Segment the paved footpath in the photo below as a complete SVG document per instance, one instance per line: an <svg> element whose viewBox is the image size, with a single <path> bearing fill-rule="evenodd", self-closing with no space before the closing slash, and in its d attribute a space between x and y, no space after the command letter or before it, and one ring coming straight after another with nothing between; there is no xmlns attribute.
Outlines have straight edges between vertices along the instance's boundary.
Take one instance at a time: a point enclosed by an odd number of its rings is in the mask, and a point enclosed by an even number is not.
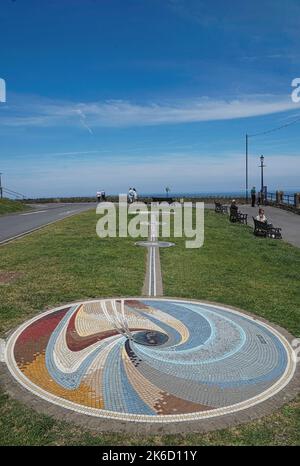
<svg viewBox="0 0 300 466"><path fill-rule="evenodd" d="M281 209L275 207L267 206L263 206L267 220L271 223L276 227L282 227L282 232L283 240L297 247L300 247L300 215ZM240 205L239 208L240 211L248 214L248 225L253 226L253 222L252 217L258 215L258 207L252 208L251 205ZM205 204L205 208L214 209L214 204Z"/></svg>
<svg viewBox="0 0 300 466"><path fill-rule="evenodd" d="M96 207L96 203L50 203L48 204L33 204L29 206L33 209L32 210L25 212L13 214L0 215L0 245L29 233L49 224L53 223L67 217Z"/></svg>
<svg viewBox="0 0 300 466"><path fill-rule="evenodd" d="M163 286L161 269L160 258L160 252L158 246L149 246L148 249L146 271L143 289L142 294L146 296L163 296ZM154 244L158 241L159 229L159 220L157 214L151 213L150 217L149 228L149 242L153 242Z"/></svg>

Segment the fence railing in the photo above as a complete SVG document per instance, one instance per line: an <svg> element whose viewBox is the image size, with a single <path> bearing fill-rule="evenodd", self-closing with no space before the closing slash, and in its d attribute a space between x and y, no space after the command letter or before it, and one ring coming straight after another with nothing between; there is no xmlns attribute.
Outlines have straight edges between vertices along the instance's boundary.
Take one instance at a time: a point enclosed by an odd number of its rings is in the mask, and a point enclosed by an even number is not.
<svg viewBox="0 0 300 466"><path fill-rule="evenodd" d="M266 200L269 202L276 204L281 204L289 206L297 207L299 208L300 201L300 197L299 194L294 194L288 193L290 194L286 194L283 192L267 192L266 195Z"/></svg>
<svg viewBox="0 0 300 466"><path fill-rule="evenodd" d="M284 194L283 197L283 203L285 203L289 205L293 205L294 203L294 195L286 194Z"/></svg>
<svg viewBox="0 0 300 466"><path fill-rule="evenodd" d="M267 201L275 202L276 200L276 193L271 193L267 192Z"/></svg>
<svg viewBox="0 0 300 466"><path fill-rule="evenodd" d="M2 191L4 195L5 194L10 197L12 197L16 199L25 199L26 197L26 196L20 193L14 191L7 188L2 187Z"/></svg>

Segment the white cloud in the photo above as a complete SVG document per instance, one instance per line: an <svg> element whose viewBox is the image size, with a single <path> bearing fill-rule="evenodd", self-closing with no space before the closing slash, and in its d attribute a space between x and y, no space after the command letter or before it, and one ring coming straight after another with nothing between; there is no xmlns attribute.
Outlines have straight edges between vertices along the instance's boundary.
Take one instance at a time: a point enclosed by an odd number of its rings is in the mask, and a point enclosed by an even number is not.
<svg viewBox="0 0 300 466"><path fill-rule="evenodd" d="M194 122L236 119L270 114L299 109L300 105L292 102L290 95L279 96L271 95L252 95L248 96L242 96L230 99L214 99L203 97L192 100L167 103L156 102L148 103L136 103L120 100L113 100L101 102L79 103L51 101L43 99L24 102L19 98L14 105L5 105L1 108L0 119L0 124L14 127L23 126L43 127L64 126L82 126L92 134L93 130L98 127L115 127L138 126L189 123Z"/></svg>

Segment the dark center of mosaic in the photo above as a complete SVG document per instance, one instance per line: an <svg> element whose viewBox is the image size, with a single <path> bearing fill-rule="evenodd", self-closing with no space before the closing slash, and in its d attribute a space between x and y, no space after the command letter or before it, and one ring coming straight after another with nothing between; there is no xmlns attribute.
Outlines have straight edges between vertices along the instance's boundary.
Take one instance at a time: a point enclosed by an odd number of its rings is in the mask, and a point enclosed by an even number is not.
<svg viewBox="0 0 300 466"><path fill-rule="evenodd" d="M168 341L168 335L165 334L157 331L142 331L140 332L136 332L133 336L133 340L134 342L142 345L151 346L157 346L162 345Z"/></svg>

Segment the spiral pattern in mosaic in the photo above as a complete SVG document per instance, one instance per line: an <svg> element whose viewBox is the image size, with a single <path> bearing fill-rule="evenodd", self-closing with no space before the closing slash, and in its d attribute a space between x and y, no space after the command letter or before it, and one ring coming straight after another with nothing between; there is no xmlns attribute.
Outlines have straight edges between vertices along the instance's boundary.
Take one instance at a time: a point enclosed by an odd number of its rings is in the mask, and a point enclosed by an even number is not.
<svg viewBox="0 0 300 466"><path fill-rule="evenodd" d="M6 357L8 366L13 374L25 387L48 401L79 412L102 417L149 422L165 422L191 420L220 415L246 408L271 396L285 386L293 372L289 345L281 335L267 325L232 309L202 303L167 299L110 299L93 301L62 307L40 315L24 325L13 334L8 343Z"/></svg>

